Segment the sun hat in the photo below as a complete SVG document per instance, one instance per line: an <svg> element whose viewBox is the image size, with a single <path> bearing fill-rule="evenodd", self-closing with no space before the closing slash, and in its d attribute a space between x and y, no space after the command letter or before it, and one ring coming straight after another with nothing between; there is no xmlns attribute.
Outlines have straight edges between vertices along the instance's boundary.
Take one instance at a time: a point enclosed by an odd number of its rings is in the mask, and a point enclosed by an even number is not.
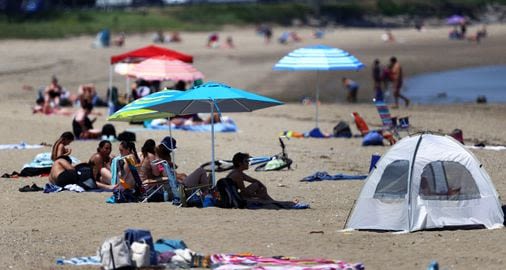
<svg viewBox="0 0 506 270"><path fill-rule="evenodd" d="M161 143L167 150L171 151L177 148L176 145L176 140L170 136L165 136L161 142Z"/></svg>

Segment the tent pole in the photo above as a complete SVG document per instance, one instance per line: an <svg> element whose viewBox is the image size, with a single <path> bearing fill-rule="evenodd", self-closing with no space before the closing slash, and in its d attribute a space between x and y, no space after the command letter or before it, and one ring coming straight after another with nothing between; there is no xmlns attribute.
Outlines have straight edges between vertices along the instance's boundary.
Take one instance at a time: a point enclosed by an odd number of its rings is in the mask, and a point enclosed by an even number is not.
<svg viewBox="0 0 506 270"><path fill-rule="evenodd" d="M317 71L317 84L315 105L316 115L315 123L315 127L318 128L319 120L319 101L319 90L320 92L319 85L319 71Z"/></svg>
<svg viewBox="0 0 506 270"><path fill-rule="evenodd" d="M210 102L211 108L211 131L212 149L212 160L211 164L212 176L211 180L212 186L213 188L215 185L215 157L214 132L214 106L213 101Z"/></svg>
<svg viewBox="0 0 506 270"><path fill-rule="evenodd" d="M423 136L422 134L417 142L413 155L409 169L408 176L407 190L408 202L407 204L408 208L408 227L407 231L410 232L413 220L412 222L412 211L413 213L412 206L412 193L411 191L412 187L413 171L417 153L420 146L421 141L422 141Z"/></svg>

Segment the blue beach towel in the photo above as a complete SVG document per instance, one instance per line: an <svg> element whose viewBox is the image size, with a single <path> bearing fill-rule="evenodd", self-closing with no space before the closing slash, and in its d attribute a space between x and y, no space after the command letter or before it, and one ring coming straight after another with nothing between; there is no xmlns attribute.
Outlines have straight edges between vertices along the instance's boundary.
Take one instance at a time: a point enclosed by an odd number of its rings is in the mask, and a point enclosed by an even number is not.
<svg viewBox="0 0 506 270"><path fill-rule="evenodd" d="M87 265L101 265L100 257L96 256L89 256L87 257L76 257L68 259L62 258L56 260L56 264L59 265L74 265L78 266Z"/></svg>
<svg viewBox="0 0 506 270"><path fill-rule="evenodd" d="M238 128L234 121L230 118L226 117L222 117L222 122L214 124L214 132L237 132ZM202 124L200 125L192 125L172 126L172 130L179 130L197 132L211 132L211 124ZM169 126L165 124L160 125L156 124L156 121L147 121L143 124L145 128L151 130L169 130Z"/></svg>
<svg viewBox="0 0 506 270"><path fill-rule="evenodd" d="M301 180L299 181L308 182L318 181L327 180L362 180L368 177L366 176L368 175L353 175L339 174L331 175L327 172L323 171L319 172L316 172L315 174L305 177Z"/></svg>
<svg viewBox="0 0 506 270"><path fill-rule="evenodd" d="M159 253L165 253L163 252L173 251L177 249L185 249L188 247L187 246L183 240L173 239L159 239L155 242L154 247L155 251Z"/></svg>

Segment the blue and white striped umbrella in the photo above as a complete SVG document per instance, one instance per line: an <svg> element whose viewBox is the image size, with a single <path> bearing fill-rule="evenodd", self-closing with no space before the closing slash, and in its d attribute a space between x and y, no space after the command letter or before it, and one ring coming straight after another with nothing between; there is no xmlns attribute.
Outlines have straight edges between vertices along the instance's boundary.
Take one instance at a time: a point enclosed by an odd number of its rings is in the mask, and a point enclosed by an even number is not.
<svg viewBox="0 0 506 270"><path fill-rule="evenodd" d="M324 45L315 45L297 49L285 56L274 66L274 70L304 71L315 70L333 71L334 70L361 70L365 65L359 60L348 52L340 49L331 47Z"/></svg>
<svg viewBox="0 0 506 270"><path fill-rule="evenodd" d="M319 71L331 71L346 70L348 71L353 70L358 71L366 66L359 60L348 52L340 49L324 45L314 45L297 49L291 52L278 61L273 68L273 70L290 71L317 71L317 81L318 79L316 95L316 127L318 127L318 111L319 89Z"/></svg>

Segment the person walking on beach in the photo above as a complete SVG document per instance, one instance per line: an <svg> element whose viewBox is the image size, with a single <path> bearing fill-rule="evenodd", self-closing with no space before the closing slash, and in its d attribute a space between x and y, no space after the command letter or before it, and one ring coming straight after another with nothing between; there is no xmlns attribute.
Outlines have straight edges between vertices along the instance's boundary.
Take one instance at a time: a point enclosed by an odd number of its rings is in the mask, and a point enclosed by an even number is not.
<svg viewBox="0 0 506 270"><path fill-rule="evenodd" d="M351 103L356 103L357 101L357 96L359 88L359 87L358 83L348 78L344 77L343 76L342 81L343 85L347 88L348 92L347 97L347 101Z"/></svg>
<svg viewBox="0 0 506 270"><path fill-rule="evenodd" d="M374 83L375 99L378 100L383 100L382 77L382 70L379 59L375 59L373 65L372 71L372 75Z"/></svg>
<svg viewBox="0 0 506 270"><path fill-rule="evenodd" d="M402 87L403 79L403 73L402 68L396 57L391 57L390 60L389 71L390 69L390 78L392 82L393 86L393 92L395 105L391 108L398 108L399 104L399 98L403 99L405 102L406 107L409 106L410 100L404 96L400 93Z"/></svg>

